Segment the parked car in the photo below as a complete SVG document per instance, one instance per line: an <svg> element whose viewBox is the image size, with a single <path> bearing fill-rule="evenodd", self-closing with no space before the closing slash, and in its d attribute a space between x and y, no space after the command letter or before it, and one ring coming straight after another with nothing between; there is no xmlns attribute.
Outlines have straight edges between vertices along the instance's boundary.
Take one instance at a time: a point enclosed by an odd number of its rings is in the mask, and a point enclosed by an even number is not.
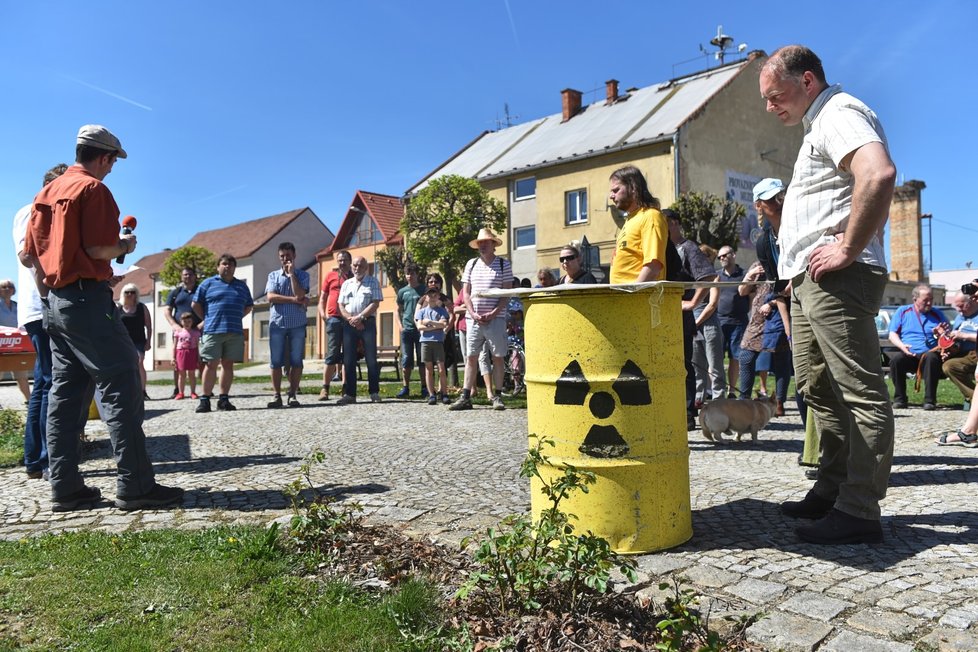
<svg viewBox="0 0 978 652"><path fill-rule="evenodd" d="M897 352L897 348L889 341L889 328L892 317L901 306L883 306L879 310L876 320L879 342L881 353L881 359L884 369L888 368L891 356ZM941 311L952 324L958 313L950 306L934 306L934 309Z"/></svg>

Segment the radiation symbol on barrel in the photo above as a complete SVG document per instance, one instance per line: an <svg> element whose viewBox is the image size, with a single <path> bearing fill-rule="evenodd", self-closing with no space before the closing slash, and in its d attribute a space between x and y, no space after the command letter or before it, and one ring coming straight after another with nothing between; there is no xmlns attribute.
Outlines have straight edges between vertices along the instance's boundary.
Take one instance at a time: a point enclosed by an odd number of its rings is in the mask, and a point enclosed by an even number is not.
<svg viewBox="0 0 978 652"><path fill-rule="evenodd" d="M650 405L651 401L648 379L639 367L629 359L623 366L618 376L614 381L611 388L622 406ZM597 458L614 458L626 456L630 447L614 425L605 425L593 424L579 449L582 454ZM556 382L555 404L583 406L591 391L591 384L585 376L578 361L573 360L565 368ZM615 397L608 391L597 391L592 394L588 404L591 413L596 419L603 420L609 418L614 412L616 405Z"/></svg>

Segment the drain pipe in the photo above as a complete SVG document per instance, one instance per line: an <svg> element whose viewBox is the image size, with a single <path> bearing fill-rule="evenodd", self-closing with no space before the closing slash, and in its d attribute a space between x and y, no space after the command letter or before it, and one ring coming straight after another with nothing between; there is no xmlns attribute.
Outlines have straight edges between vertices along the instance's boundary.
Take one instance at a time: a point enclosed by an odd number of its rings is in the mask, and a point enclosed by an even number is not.
<svg viewBox="0 0 978 652"><path fill-rule="evenodd" d="M679 141L679 129L673 135L672 140L672 144L674 156L674 201L679 199L680 193L680 174Z"/></svg>

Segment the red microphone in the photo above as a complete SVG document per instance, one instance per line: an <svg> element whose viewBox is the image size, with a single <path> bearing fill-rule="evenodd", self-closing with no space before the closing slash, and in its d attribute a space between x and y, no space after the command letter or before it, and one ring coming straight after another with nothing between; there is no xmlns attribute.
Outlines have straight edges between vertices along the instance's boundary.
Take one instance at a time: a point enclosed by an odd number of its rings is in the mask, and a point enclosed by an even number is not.
<svg viewBox="0 0 978 652"><path fill-rule="evenodd" d="M128 215L122 221L122 234L127 235L131 234L137 225L137 221L134 216ZM116 258L117 264L123 264L126 254L123 253Z"/></svg>

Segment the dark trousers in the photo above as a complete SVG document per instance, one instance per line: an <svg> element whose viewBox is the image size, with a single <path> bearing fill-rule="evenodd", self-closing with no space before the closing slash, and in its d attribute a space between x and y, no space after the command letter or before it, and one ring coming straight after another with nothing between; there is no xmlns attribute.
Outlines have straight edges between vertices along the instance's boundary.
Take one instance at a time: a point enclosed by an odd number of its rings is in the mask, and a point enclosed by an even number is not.
<svg viewBox="0 0 978 652"><path fill-rule="evenodd" d="M80 453L79 438L92 396L93 381L98 391L100 412L108 430L117 467L116 496L122 498L136 497L151 491L155 485L154 472L148 456L142 423L144 416L143 392L138 369L139 359L113 301L111 290L106 282L84 281L51 291L46 301L47 330L51 339L52 377L47 416L47 437L52 496L58 499L80 490L84 484L79 469Z"/></svg>
<svg viewBox="0 0 978 652"><path fill-rule="evenodd" d="M923 354L923 362L921 366L921 356L910 356L898 351L890 360L890 377L894 387L893 401L907 402L907 380L906 373L915 374L920 365L924 387L924 403L936 404L936 393L938 382L943 377L942 362L939 351L931 351Z"/></svg>
<svg viewBox="0 0 978 652"><path fill-rule="evenodd" d="M684 358L686 373L685 385L686 393L686 407L688 415L695 415L696 410L694 406L696 390L696 382L695 369L693 363L693 343L696 332L695 317L691 311L682 311Z"/></svg>

